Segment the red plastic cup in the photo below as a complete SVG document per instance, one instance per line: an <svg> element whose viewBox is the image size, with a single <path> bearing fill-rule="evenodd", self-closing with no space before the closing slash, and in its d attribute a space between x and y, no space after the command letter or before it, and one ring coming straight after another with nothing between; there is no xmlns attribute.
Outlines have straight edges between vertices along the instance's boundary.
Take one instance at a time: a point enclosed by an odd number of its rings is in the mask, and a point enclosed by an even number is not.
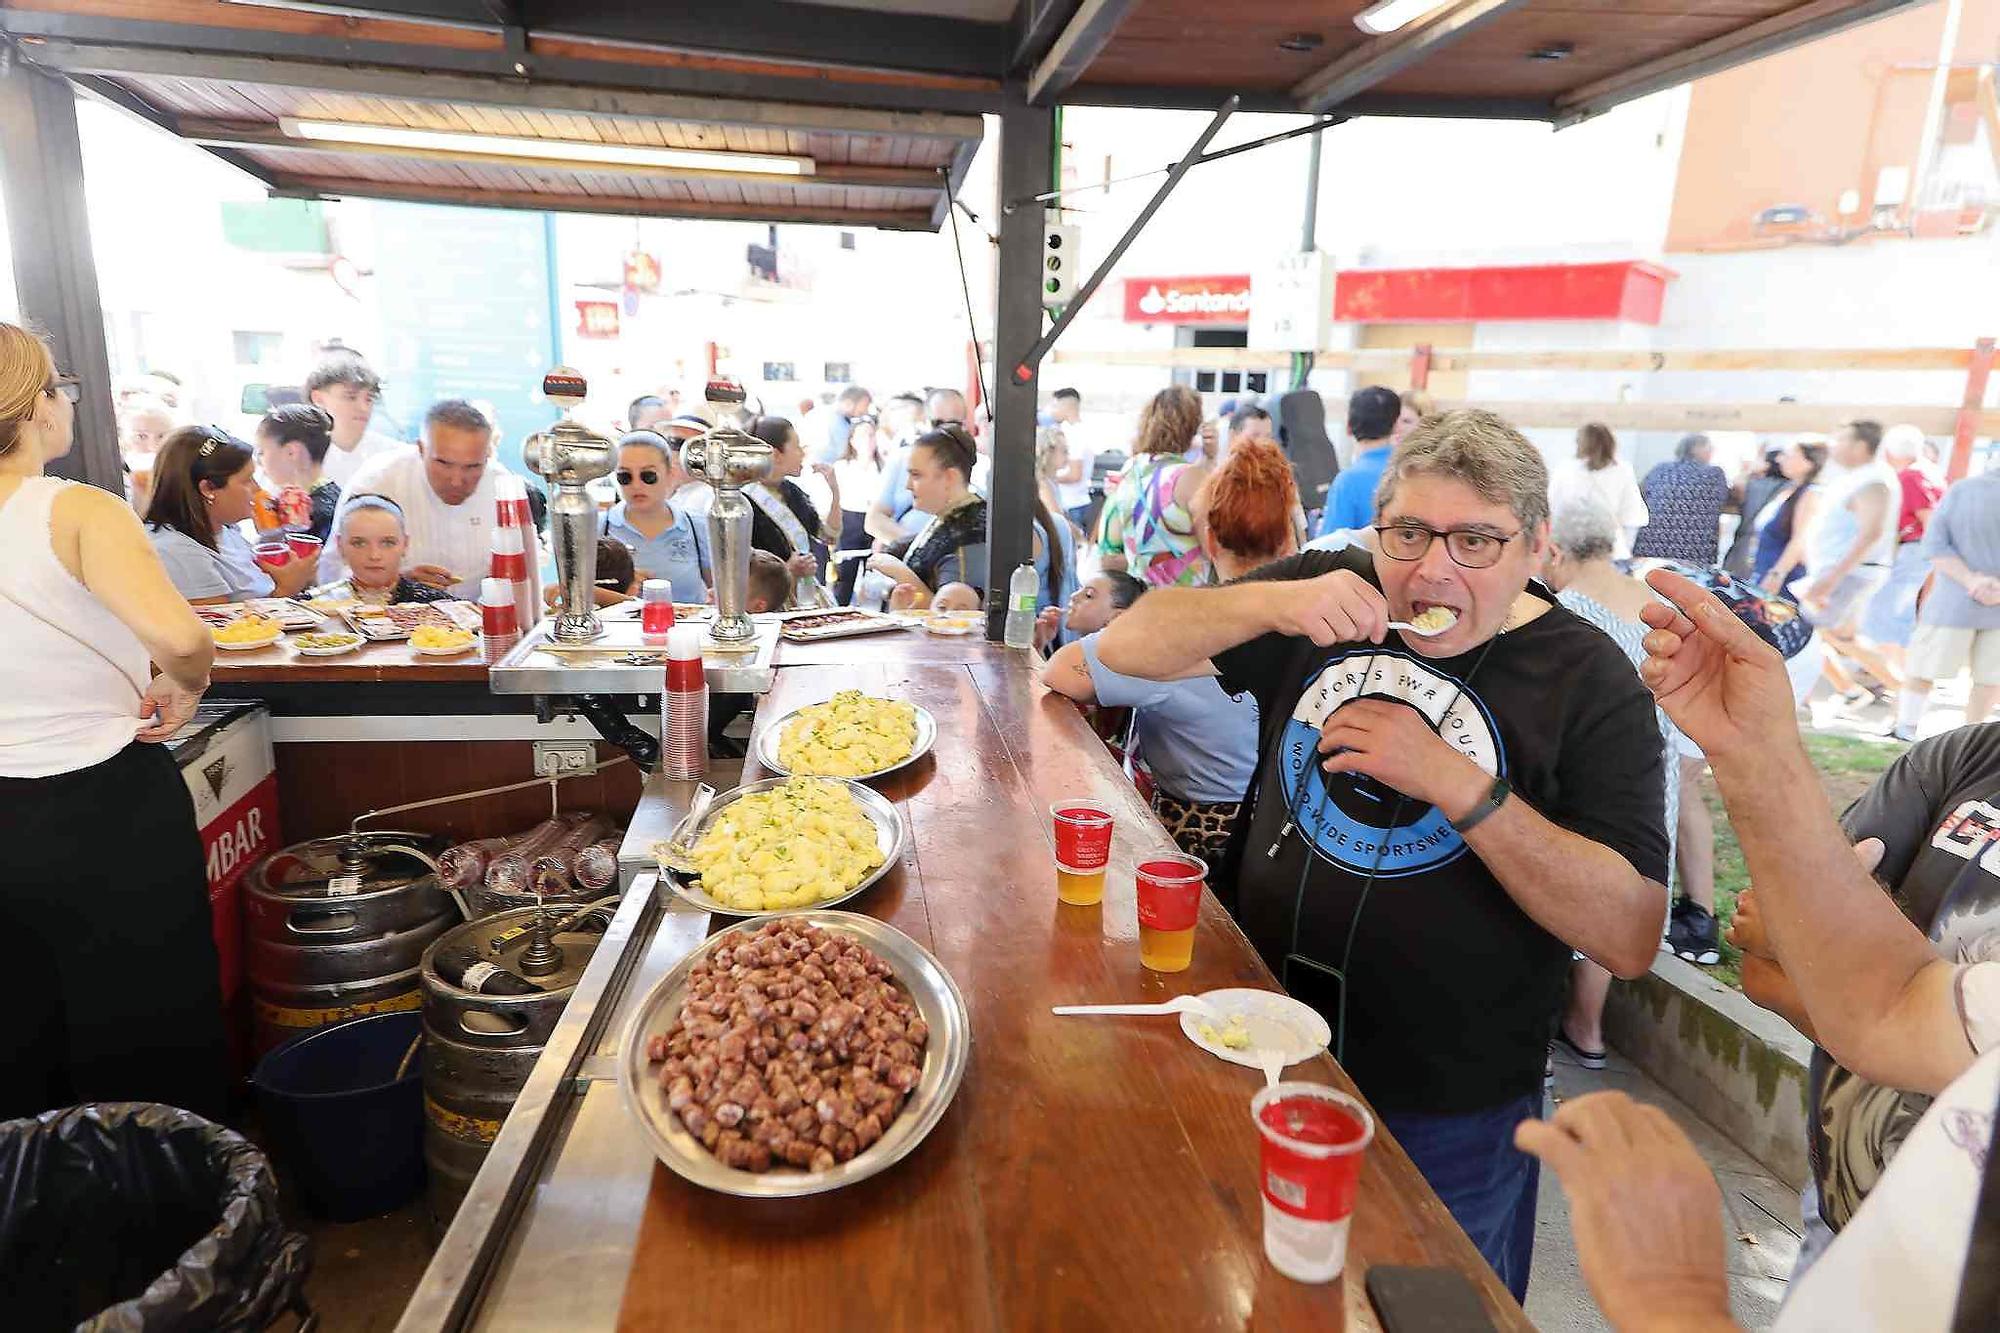
<svg viewBox="0 0 2000 1333"><path fill-rule="evenodd" d="M650 645L665 645L668 633L676 624L671 582L666 580L648 579L642 586L642 641Z"/></svg>
<svg viewBox="0 0 2000 1333"><path fill-rule="evenodd" d="M317 561L321 552L322 544L321 539L309 533L293 533L288 535L288 545L293 556L302 561Z"/></svg>
<svg viewBox="0 0 2000 1333"><path fill-rule="evenodd" d="M257 544L255 548L255 556L261 563L272 566L282 566L290 563L293 557L293 550L286 541L270 541Z"/></svg>
<svg viewBox="0 0 2000 1333"><path fill-rule="evenodd" d="M1137 866L1135 878L1141 965L1158 972L1175 972L1187 969L1191 962L1194 935L1206 873L1205 863L1181 854L1148 859Z"/></svg>
<svg viewBox="0 0 2000 1333"><path fill-rule="evenodd" d="M1346 1266L1347 1241L1363 1157L1375 1131L1373 1117L1359 1100L1323 1084L1284 1081L1257 1092L1250 1107L1261 1138L1260 1186L1263 1198L1263 1238L1266 1257L1281 1274L1301 1282L1324 1283L1340 1277Z"/></svg>
<svg viewBox="0 0 2000 1333"><path fill-rule="evenodd" d="M1104 873L1109 860L1114 823L1112 812L1099 801L1077 798L1057 802L1051 806L1059 900L1074 905L1092 905L1102 901Z"/></svg>

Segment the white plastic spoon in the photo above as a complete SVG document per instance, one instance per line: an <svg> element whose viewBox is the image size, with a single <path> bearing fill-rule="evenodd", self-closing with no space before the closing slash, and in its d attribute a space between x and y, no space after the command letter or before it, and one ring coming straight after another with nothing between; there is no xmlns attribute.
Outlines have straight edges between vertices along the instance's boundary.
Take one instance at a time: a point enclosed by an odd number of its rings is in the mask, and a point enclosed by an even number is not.
<svg viewBox="0 0 2000 1333"><path fill-rule="evenodd" d="M1158 1004L1094 1005L1053 1006L1051 1013L1062 1016L1083 1015L1130 1016L1192 1013L1211 1018L1219 1017L1212 1008L1200 997L1183 995Z"/></svg>

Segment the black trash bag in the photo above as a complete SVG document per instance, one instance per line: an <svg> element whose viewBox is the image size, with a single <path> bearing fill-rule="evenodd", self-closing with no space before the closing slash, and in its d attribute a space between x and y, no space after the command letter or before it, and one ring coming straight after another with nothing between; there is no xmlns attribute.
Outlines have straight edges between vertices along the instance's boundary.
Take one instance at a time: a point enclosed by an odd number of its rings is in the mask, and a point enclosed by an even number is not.
<svg viewBox="0 0 2000 1333"><path fill-rule="evenodd" d="M0 1123L0 1326L12 1330L71 1329L108 1333L264 1329L289 1307L304 1312L303 1284L310 1265L305 1236L288 1231L280 1215L277 1181L261 1151L238 1134L186 1111L153 1103L99 1103Z"/></svg>

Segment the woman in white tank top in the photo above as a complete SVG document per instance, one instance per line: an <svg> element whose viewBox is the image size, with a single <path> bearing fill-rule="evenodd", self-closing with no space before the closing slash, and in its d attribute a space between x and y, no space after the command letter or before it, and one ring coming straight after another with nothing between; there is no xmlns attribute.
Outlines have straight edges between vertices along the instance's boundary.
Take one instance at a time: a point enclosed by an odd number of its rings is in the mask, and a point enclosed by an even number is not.
<svg viewBox="0 0 2000 1333"><path fill-rule="evenodd" d="M0 323L0 646L0 800L12 837L0 867L0 934L21 943L29 975L17 979L30 1010L0 1027L0 1120L85 1100L161 1101L215 1117L223 1110L226 1074L220 992L201 844L188 792L170 755L159 744L193 716L215 651L210 634L167 578L139 522L120 496L43 476L45 463L69 451L78 384L57 372L43 344L18 326Z"/></svg>

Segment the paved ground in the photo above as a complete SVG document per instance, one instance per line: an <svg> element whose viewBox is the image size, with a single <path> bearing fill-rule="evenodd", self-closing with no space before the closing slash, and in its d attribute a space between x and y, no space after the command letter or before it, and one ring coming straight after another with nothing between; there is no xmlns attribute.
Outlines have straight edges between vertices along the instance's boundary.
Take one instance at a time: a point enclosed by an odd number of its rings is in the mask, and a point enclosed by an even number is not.
<svg viewBox="0 0 2000 1333"><path fill-rule="evenodd" d="M1747 1329L1766 1329L1774 1320L1798 1248L1798 1195L1697 1116L1688 1106L1614 1051L1605 1070L1588 1072L1557 1054L1555 1095L1558 1100L1600 1089L1616 1089L1666 1110L1690 1136L1715 1171L1723 1193L1732 1303L1737 1320ZM1540 1195L1535 1260L1526 1310L1538 1328L1548 1333L1607 1329L1577 1269L1566 1200L1550 1174L1544 1173Z"/></svg>

